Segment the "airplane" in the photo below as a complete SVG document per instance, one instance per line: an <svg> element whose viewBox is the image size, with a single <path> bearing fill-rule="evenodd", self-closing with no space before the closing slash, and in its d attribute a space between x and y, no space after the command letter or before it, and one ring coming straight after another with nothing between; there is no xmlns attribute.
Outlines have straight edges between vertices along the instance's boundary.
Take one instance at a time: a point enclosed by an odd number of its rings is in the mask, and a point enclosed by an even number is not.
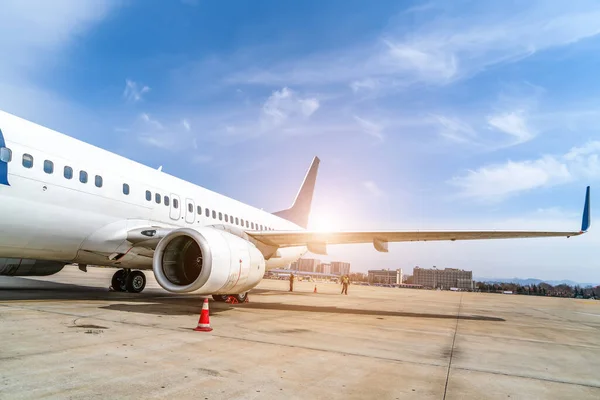
<svg viewBox="0 0 600 400"><path fill-rule="evenodd" d="M356 231L322 232L306 230L320 161L315 156L291 207L281 211L269 213L165 173L162 168L154 169L0 110L0 276L48 276L61 271L65 265L77 264L83 272L90 267L108 267L117 269L111 280L114 291L141 293L147 284L144 270L151 270L160 286L170 292L210 295L217 301L225 301L232 295L240 302L246 301L249 290L258 285L267 270L287 266L308 252L327 254L327 245L371 243L378 252L388 252L388 242L465 240L578 236L587 232L591 223L589 185L586 190L581 230L569 232L515 231Z"/></svg>

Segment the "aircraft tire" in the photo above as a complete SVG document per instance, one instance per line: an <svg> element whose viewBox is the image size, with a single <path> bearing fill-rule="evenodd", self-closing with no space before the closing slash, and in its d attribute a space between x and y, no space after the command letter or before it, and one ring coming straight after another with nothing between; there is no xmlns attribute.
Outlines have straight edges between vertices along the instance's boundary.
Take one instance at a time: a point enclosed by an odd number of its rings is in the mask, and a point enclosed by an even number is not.
<svg viewBox="0 0 600 400"><path fill-rule="evenodd" d="M127 291L131 293L139 293L143 291L146 285L146 278L144 273L140 271L133 271L128 274L127 278L126 287Z"/></svg>
<svg viewBox="0 0 600 400"><path fill-rule="evenodd" d="M248 294L248 292L244 292L244 293L234 295L234 296L239 303L242 303L246 301Z"/></svg>
<svg viewBox="0 0 600 400"><path fill-rule="evenodd" d="M121 269L121 270L116 271L111 280L111 285L114 291L121 292L122 292L126 290L125 276L125 270Z"/></svg>
<svg viewBox="0 0 600 400"><path fill-rule="evenodd" d="M212 295L213 300L217 302L225 302L229 296L230 295Z"/></svg>

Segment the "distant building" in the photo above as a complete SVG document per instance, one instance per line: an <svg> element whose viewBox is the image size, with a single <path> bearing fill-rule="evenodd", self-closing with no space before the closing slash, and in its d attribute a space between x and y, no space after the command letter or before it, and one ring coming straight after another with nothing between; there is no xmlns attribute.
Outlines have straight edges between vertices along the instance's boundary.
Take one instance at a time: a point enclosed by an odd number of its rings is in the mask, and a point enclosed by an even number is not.
<svg viewBox="0 0 600 400"><path fill-rule="evenodd" d="M331 269L331 274L338 275L348 275L350 272L350 263L335 261L334 261L330 263Z"/></svg>
<svg viewBox="0 0 600 400"><path fill-rule="evenodd" d="M413 271L413 283L425 287L446 289L455 288L467 290L472 290L473 288L472 271L461 270L452 268L447 268L443 270L438 270L437 268L427 269L415 267Z"/></svg>
<svg viewBox="0 0 600 400"><path fill-rule="evenodd" d="M319 267L320 271L318 272L325 274L331 274L331 264L329 263L321 263Z"/></svg>
<svg viewBox="0 0 600 400"><path fill-rule="evenodd" d="M368 270L368 282L371 284L395 284L399 285L402 284L403 276L402 269L391 270L387 269L387 270L381 269L383 270Z"/></svg>
<svg viewBox="0 0 600 400"><path fill-rule="evenodd" d="M297 271L306 272L319 272L318 268L320 264L320 260L314 259L308 259L301 258L295 263L296 265L296 269Z"/></svg>
<svg viewBox="0 0 600 400"><path fill-rule="evenodd" d="M318 273L330 275L349 275L350 271L350 264L345 262L341 262L321 263L319 259L301 258L295 262L290 265L290 270L295 271Z"/></svg>

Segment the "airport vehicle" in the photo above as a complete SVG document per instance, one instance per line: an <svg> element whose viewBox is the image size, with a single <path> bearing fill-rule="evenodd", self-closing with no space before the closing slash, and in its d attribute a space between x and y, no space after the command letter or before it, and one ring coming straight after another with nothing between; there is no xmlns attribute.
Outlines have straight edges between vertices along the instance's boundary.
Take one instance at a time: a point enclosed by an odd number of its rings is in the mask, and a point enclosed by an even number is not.
<svg viewBox="0 0 600 400"><path fill-rule="evenodd" d="M291 208L273 213L266 212L188 182L10 114L0 111L0 275L19 276L35 276L52 275L68 264L77 263L84 272L88 265L117 268L111 283L116 291L142 292L147 280L142 270L152 270L159 284L167 291L177 293L196 292L222 301L232 294L243 302L249 290L258 284L267 270L289 265L308 251L325 255L329 244L372 243L377 251L388 252L388 242L491 239L577 236L587 231L590 225L590 191L587 187L581 230L571 232L499 231L363 231L319 232L306 230L320 159L314 158Z"/></svg>

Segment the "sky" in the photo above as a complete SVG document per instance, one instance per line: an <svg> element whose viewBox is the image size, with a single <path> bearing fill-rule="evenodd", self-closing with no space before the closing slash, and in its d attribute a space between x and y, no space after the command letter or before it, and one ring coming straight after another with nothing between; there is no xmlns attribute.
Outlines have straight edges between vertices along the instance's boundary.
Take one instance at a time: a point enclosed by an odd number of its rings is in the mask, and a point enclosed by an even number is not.
<svg viewBox="0 0 600 400"><path fill-rule="evenodd" d="M404 1L306 0L301 2L172 0L5 0L0 3L0 109L148 165L265 210L275 211L289 207L314 156L321 159L310 224L313 229L436 229L579 230L586 186L592 185L592 217L594 213L594 189L600 177L600 79L600 4L596 1ZM595 227L581 238L390 244L390 253L377 253L371 245L329 246L330 255L318 259L351 261L353 271L388 268L411 273L414 266L468 268L478 277L530 277L600 283L599 234Z"/></svg>

